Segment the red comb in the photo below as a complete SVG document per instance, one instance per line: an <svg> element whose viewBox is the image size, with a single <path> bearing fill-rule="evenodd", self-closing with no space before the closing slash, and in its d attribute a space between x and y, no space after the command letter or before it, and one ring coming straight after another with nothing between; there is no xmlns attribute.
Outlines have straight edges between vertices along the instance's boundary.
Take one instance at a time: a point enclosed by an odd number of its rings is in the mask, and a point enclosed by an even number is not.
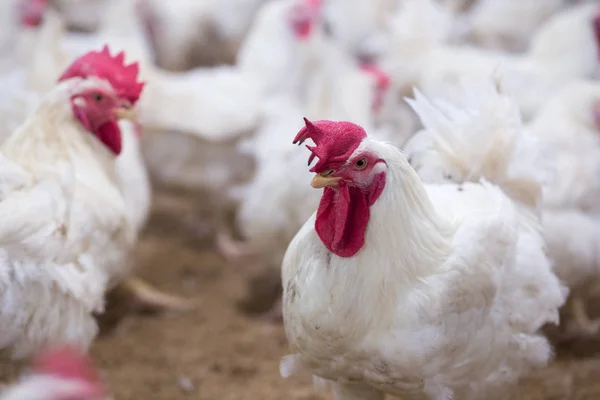
<svg viewBox="0 0 600 400"><path fill-rule="evenodd" d="M18 5L18 12L20 19L21 25L32 27L36 27L40 25L43 19L43 15L45 11L48 4L48 0L22 0Z"/></svg>
<svg viewBox="0 0 600 400"><path fill-rule="evenodd" d="M348 158L358 147L363 139L367 137L366 133L362 127L353 123L349 122L323 120L312 122L305 118L305 126L299 131L292 143L301 145L307 139L312 139L316 146L306 146L311 152L308 162L309 166L316 156L319 160L316 165L309 170L312 172L320 172L326 169L334 168L346 162Z"/></svg>
<svg viewBox="0 0 600 400"><path fill-rule="evenodd" d="M137 81L139 70L139 66L137 62L131 64L127 66L124 65L125 54L122 51L115 56L111 56L108 46L106 44L101 51L91 51L76 59L60 77L58 82L75 77L87 78L93 76L107 80L111 85L119 97L123 98L134 104L139 99L145 83Z"/></svg>
<svg viewBox="0 0 600 400"><path fill-rule="evenodd" d="M37 374L46 374L68 379L78 379L86 382L93 383L99 382L98 376L96 370L87 356L73 347L67 346L52 349L41 354L34 360L33 369Z"/></svg>

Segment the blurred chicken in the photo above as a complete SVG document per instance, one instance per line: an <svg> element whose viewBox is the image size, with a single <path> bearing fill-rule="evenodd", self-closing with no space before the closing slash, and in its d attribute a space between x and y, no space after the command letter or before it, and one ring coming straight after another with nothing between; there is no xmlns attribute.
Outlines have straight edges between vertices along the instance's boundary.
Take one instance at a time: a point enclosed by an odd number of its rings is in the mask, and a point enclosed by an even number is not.
<svg viewBox="0 0 600 400"><path fill-rule="evenodd" d="M387 37L386 33L389 17L393 14L397 0L375 0L371 1L355 0L326 0L324 4L324 17L327 28L332 36L338 40L340 45L348 51L358 56L375 61L385 51L387 43Z"/></svg>
<svg viewBox="0 0 600 400"><path fill-rule="evenodd" d="M51 10L47 10L40 27L32 32L22 32L33 42L28 49L29 54L27 59L22 60L3 76L0 76L0 81L4 89L3 94L0 98L0 142L4 141L25 119L37 106L40 95L56 85L56 81L70 60L60 47L59 42L65 30L60 16Z"/></svg>
<svg viewBox="0 0 600 400"><path fill-rule="evenodd" d="M593 76L598 70L598 36L593 27L593 21L598 15L598 5L592 3L575 6L553 16L535 34L528 52L522 55L507 54L489 51L466 46L449 46L443 44L447 37L448 31L428 22L433 18L432 13L435 7L423 7L423 2L407 1L396 16L393 28L393 46L385 65L391 71L396 85L406 88L418 85L426 95L434 96L444 92L446 84L454 84L464 75L487 77L495 72L502 81L502 86L514 96L524 119L528 121L550 95L572 79Z"/></svg>
<svg viewBox="0 0 600 400"><path fill-rule="evenodd" d="M5 389L0 392L0 400L101 400L106 398L106 390L100 381L94 368L86 357L78 351L69 347L57 347L39 354L34 361L31 373L22 377L19 382Z"/></svg>
<svg viewBox="0 0 600 400"><path fill-rule="evenodd" d="M600 86L597 82L581 80L569 83L548 101L527 127L527 131L522 133L518 111L505 96L493 95L493 88L488 88L488 94L475 98L463 98L462 110L449 107L446 101L439 99L431 103L418 94L416 110L422 117L426 129L412 137L403 150L422 179L428 182L460 182L477 180L483 177L499 185L513 198L534 207L541 215L543 233L548 253L554 264L556 274L572 291L573 297L570 303L575 324L566 325L564 338L597 334L600 329L600 322L590 320L583 305L583 295L599 291L597 283L600 270L598 255L600 227L599 209L596 200L600 194L600 146L598 112L600 101ZM498 148L513 148L510 152L498 152ZM508 154L509 158L501 160L497 154ZM543 182L542 188L531 184L536 181ZM541 199L537 204L528 199ZM510 175L497 174L506 170Z"/></svg>
<svg viewBox="0 0 600 400"><path fill-rule="evenodd" d="M550 256L555 263L557 275L572 289L573 295L570 304L575 323L566 328L565 337L596 335L600 330L600 321L591 321L584 307L583 298L588 295L597 296L600 292L600 261L598 257L600 246L600 209L597 200L600 195L600 82L580 80L570 83L548 101L528 126L530 131L557 153L555 178L544 187L544 202L543 217L544 235Z"/></svg>
<svg viewBox="0 0 600 400"><path fill-rule="evenodd" d="M182 71L199 66L209 66L232 63L257 11L266 0L174 0L167 2L159 0L140 0L140 12L155 51L157 64L165 69L173 71Z"/></svg>
<svg viewBox="0 0 600 400"><path fill-rule="evenodd" d="M0 66L0 72L4 72L8 70L13 70L23 64L29 63L31 59L35 54L32 50L40 36L37 27L41 24L44 14L48 9L46 0L9 0L2 2L0 10L2 20L0 20L0 53L1 57Z"/></svg>
<svg viewBox="0 0 600 400"><path fill-rule="evenodd" d="M303 84L314 69L321 51L322 34L320 27L322 8L322 0L280 0L267 3L261 8L237 56L237 67L261 86L261 92L263 96L269 96L283 94L302 97L304 93Z"/></svg>
<svg viewBox="0 0 600 400"><path fill-rule="evenodd" d="M209 189L214 193L226 193L232 185L239 185L251 177L254 154L244 155L238 151L238 144L248 138L234 133L252 133L250 129L242 129L241 125L230 131L232 136L220 135L221 140L216 144L218 137L206 134L185 137L179 133L186 130L182 123L198 126L197 120L203 119L203 125L212 120L224 129L235 128L237 117L220 114L224 106L242 116L261 116L269 106L263 107L267 97L284 94L299 98L303 96L302 83L313 68L318 51L319 39L310 33L318 29L317 23L320 10L311 1L299 0L284 0L266 3L260 10L238 55L238 63L234 68L228 67L222 68L224 80L229 73L240 78L239 87L243 87L243 82L251 82L256 85L259 98L244 106L246 96L227 91L219 94L217 90L200 89L206 96L207 105L204 112L199 112L189 121L178 120L182 106L172 101L172 97L167 96L168 108L159 112L166 115L173 108L180 107L177 114L174 109L171 114L173 122L163 126L171 126L170 130L158 130L144 145L144 151L152 174L159 182L196 189ZM218 85L219 73L215 74L209 69L201 69L197 74L204 74L210 85ZM262 124L267 117L263 115L254 122ZM143 120L145 125L156 130L157 126ZM152 112L152 118L160 114ZM181 88L190 88L182 83Z"/></svg>
<svg viewBox="0 0 600 400"><path fill-rule="evenodd" d="M217 141L227 141L251 130L259 123L259 95L257 86L232 67L202 68L182 73L173 73L155 67L152 61L152 50L138 14L135 0L109 0L98 32L84 37L71 35L72 41L68 39L67 46L73 56L78 56L87 51L98 48L106 43L118 51L125 51L129 60L139 60L141 77L148 82L144 95L140 100L139 109L140 123L146 128L156 131L174 130L183 133L197 136L204 140Z"/></svg>
<svg viewBox="0 0 600 400"><path fill-rule="evenodd" d="M476 44L486 48L516 52L524 51L528 48L530 39L541 25L549 18L564 7L565 0L482 0L478 0L462 21L467 25L467 39Z"/></svg>
<svg viewBox="0 0 600 400"><path fill-rule="evenodd" d="M565 294L546 257L537 219L531 213L529 218L496 186L487 182L433 185L423 184L403 155L396 147L369 137L361 127L348 122L306 121L306 126L296 135L295 144L312 139L310 162L317 156L318 161L310 170L315 173L311 186L324 189L318 209L290 243L283 262L284 318L286 333L294 355L283 359L281 373L286 377L298 363L318 377L330 381L337 399L383 399L386 393L403 398L440 399L505 398L512 384L532 369L545 366L552 357L551 345L538 331L545 323L558 323L558 309L564 302Z"/></svg>
<svg viewBox="0 0 600 400"><path fill-rule="evenodd" d="M5 78L13 88L11 94L6 97L8 104L0 108L0 139L5 140L38 106L42 95L53 87L60 74L71 59L61 44L65 34L62 18L53 9L45 9L42 25L37 32L37 37L32 48L32 56L25 71L19 70ZM141 127L129 121L122 120L118 122L123 141L122 152L115 162L118 184L124 198L128 215L138 232L143 228L149 215L151 199L151 189L148 174L141 153L139 142ZM162 293L136 278L129 278L121 284L124 290L131 291L139 306L145 309L189 309L191 303L178 297Z"/></svg>

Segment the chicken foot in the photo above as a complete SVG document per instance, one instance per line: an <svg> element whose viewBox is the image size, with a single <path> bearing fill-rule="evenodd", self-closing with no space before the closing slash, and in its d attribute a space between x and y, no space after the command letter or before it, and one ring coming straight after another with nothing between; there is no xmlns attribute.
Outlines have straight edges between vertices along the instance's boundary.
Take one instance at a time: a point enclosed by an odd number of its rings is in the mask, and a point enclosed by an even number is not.
<svg viewBox="0 0 600 400"><path fill-rule="evenodd" d="M185 299L175 295L164 293L149 284L138 278L132 277L122 283L123 289L131 293L134 299L136 305L136 309L140 311L152 312L165 311L185 311L193 309L196 305L196 301L189 299Z"/></svg>
<svg viewBox="0 0 600 400"><path fill-rule="evenodd" d="M215 242L218 252L229 262L234 262L246 257L256 256L258 253L251 245L245 242L237 240L227 233L222 231L217 233Z"/></svg>

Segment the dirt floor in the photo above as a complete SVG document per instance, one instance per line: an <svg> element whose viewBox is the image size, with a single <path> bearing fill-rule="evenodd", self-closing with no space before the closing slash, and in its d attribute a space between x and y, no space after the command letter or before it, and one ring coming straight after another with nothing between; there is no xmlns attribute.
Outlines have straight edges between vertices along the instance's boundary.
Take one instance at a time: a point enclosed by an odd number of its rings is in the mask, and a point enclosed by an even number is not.
<svg viewBox="0 0 600 400"><path fill-rule="evenodd" d="M329 394L312 388L309 377L279 378L279 361L286 352L286 339L281 326L265 322L240 312L237 302L246 295L248 279L261 271L261 264L256 262L243 265L228 265L212 249L211 228L192 230L189 221L195 210L202 209L201 204L190 196L163 194L156 195L154 211L137 249L136 260L140 276L164 290L198 298L200 305L196 311L179 314L127 316L112 333L98 340L92 351L94 359L102 370L113 391L115 400L192 399L258 399L262 400L281 399L329 399ZM523 383L515 400L554 399L600 400L600 345L576 343L568 349L559 348L559 359L548 368ZM211 220L205 209L206 220Z"/></svg>

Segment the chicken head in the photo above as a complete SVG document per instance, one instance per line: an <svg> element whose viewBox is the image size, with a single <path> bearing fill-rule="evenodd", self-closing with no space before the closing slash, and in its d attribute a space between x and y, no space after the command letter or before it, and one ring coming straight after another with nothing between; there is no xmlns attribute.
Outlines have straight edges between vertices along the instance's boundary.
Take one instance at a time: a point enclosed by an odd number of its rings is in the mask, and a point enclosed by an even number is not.
<svg viewBox="0 0 600 400"><path fill-rule="evenodd" d="M117 122L120 117L124 116L128 113L129 105L121 101L111 87L102 80L98 80L95 86L84 85L71 96L71 104L73 113L88 131L92 133L115 154L120 154L122 147L122 139L120 129Z"/></svg>
<svg viewBox="0 0 600 400"><path fill-rule="evenodd" d="M135 117L132 108L139 98L145 83L137 81L139 69L138 62L125 67L124 62L125 54L122 52L113 57L110 53L108 47L104 46L101 51L92 51L85 54L73 62L58 80L62 81L74 78L84 78L84 84L78 86L71 97L72 110L75 116L89 132L93 134L116 155L120 154L122 147L122 139L120 129L117 122L119 118L126 118L135 121Z"/></svg>
<svg viewBox="0 0 600 400"><path fill-rule="evenodd" d="M323 193L316 216L315 229L325 246L332 252L341 257L351 257L359 251L364 244L364 238L370 215L370 208L381 194L385 186L385 182L387 166L386 162L375 154L360 146L367 135L363 128L350 122L321 121L310 122L305 118L305 126L297 135L293 143L301 143L310 138L315 142L315 146L306 146L312 153L309 159L309 165L316 156L320 160L309 170L316 173L311 183L314 188L325 188Z"/></svg>

